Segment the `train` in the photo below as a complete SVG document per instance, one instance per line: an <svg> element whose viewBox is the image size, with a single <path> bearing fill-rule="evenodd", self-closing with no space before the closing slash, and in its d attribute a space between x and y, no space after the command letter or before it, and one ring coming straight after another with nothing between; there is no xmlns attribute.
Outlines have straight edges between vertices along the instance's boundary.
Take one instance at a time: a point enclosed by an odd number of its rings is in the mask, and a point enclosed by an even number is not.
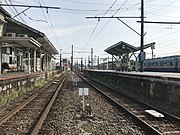
<svg viewBox="0 0 180 135"><path fill-rule="evenodd" d="M180 72L180 55L173 55L175 56L159 57L160 58L146 59L144 62L144 71L149 71L164 72Z"/></svg>
<svg viewBox="0 0 180 135"><path fill-rule="evenodd" d="M180 55L172 55L174 56L158 57L159 58L146 59L144 62L143 70L145 71L154 72L180 72ZM134 60L130 60L126 63L116 62L111 63L113 62L109 61L108 63L100 63L99 66L97 65L93 67L94 69L107 70L125 71L135 71L135 62ZM138 69L140 72L140 63L139 61Z"/></svg>

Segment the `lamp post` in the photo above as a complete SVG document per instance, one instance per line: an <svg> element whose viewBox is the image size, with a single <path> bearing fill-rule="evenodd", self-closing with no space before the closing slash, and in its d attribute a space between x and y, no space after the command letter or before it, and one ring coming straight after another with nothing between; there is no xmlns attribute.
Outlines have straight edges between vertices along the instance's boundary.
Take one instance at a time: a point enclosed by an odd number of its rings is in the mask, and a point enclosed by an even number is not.
<svg viewBox="0 0 180 135"><path fill-rule="evenodd" d="M62 49L60 49L60 71L62 67Z"/></svg>

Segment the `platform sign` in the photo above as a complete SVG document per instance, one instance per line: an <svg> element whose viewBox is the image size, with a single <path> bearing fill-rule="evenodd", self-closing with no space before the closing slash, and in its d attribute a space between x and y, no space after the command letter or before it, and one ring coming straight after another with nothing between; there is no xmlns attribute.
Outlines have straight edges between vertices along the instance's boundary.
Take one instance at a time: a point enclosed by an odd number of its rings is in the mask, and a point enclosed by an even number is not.
<svg viewBox="0 0 180 135"><path fill-rule="evenodd" d="M89 88L79 88L79 96L88 95L89 93Z"/></svg>
<svg viewBox="0 0 180 135"><path fill-rule="evenodd" d="M83 98L82 102L83 108L84 111L84 107L85 101L84 100L84 96L87 96L89 93L89 88L79 88L79 96L82 96Z"/></svg>

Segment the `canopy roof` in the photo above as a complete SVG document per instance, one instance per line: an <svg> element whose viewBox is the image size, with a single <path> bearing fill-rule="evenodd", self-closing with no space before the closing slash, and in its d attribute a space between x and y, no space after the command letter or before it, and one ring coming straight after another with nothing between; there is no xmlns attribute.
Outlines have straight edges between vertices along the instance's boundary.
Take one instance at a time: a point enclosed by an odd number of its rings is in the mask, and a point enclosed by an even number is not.
<svg viewBox="0 0 180 135"><path fill-rule="evenodd" d="M49 52L51 54L58 54L58 51L57 50L53 45L48 39L45 34L29 26L18 21L11 18L9 18L8 21L6 31L6 33L14 33L18 36L20 34L27 34L29 38L30 37L31 37L42 45L41 47L43 51L42 53L47 52ZM17 38L12 37L15 39ZM6 35L7 34L3 35L6 36Z"/></svg>
<svg viewBox="0 0 180 135"><path fill-rule="evenodd" d="M105 52L106 52L112 55L119 56L123 56L121 55L132 53L140 50L142 48L138 47L135 47L129 44L122 41L119 42L111 46L106 49L105 48ZM143 50L144 49L151 47L155 45L155 42L149 44L147 44L143 46Z"/></svg>
<svg viewBox="0 0 180 135"><path fill-rule="evenodd" d="M0 37L0 42L9 43L11 44L9 45L13 44L13 46L22 47L27 47L36 48L36 49L41 47L42 45L34 39L31 37L9 37L3 36L5 37ZM5 46L7 46L6 44Z"/></svg>

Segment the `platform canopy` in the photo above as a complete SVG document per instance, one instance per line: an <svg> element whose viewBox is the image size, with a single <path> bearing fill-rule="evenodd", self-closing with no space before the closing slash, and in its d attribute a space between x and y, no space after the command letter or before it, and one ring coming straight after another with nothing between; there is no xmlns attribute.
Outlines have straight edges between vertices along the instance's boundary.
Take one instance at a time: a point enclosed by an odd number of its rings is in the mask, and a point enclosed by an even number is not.
<svg viewBox="0 0 180 135"><path fill-rule="evenodd" d="M10 46L23 47L29 47L37 49L41 47L42 45L34 39L31 37L10 37L2 36L4 37L0 37L0 42L2 43L1 47L2 45L3 47L3 42L6 47ZM8 45L5 43L9 43Z"/></svg>
<svg viewBox="0 0 180 135"><path fill-rule="evenodd" d="M25 36L33 38L37 42L41 44L42 52L43 53L58 54L58 51L57 50L49 40L44 33L41 32L29 26L14 19L10 18L7 20L7 24L6 33L4 36L6 36L7 33L15 33L15 37L19 37L21 35L27 35ZM14 39L19 39L17 38L11 37ZM25 40L25 37L24 38Z"/></svg>
<svg viewBox="0 0 180 135"><path fill-rule="evenodd" d="M129 44L122 41L119 42L111 46L106 49L105 48L105 52L109 53L109 54L117 56L121 56L125 54L133 53L140 50L142 48L138 47L135 47ZM149 44L147 44L143 46L143 50L144 49L151 47L155 45L155 42Z"/></svg>

